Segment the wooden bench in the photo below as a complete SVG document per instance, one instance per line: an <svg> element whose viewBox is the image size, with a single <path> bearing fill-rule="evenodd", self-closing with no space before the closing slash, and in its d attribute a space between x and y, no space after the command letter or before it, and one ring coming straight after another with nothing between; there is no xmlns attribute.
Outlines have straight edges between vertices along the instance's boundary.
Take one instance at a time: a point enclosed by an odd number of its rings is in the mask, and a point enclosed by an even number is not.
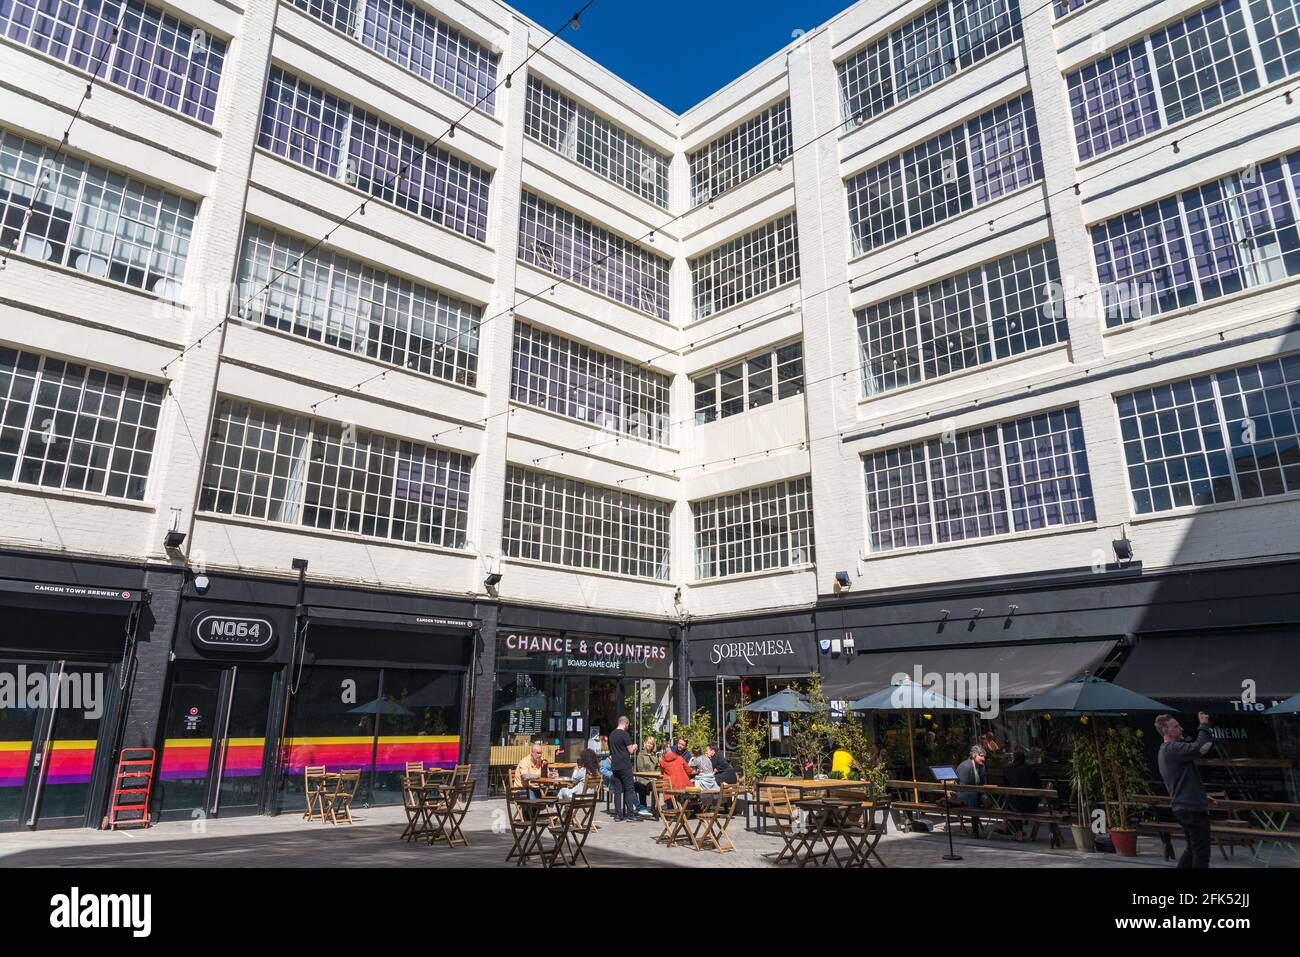
<svg viewBox="0 0 1300 957"><path fill-rule="evenodd" d="M1002 821L1020 821L1030 825L1029 840L1036 840L1043 825L1049 828L1049 846L1055 848L1063 846L1060 826L1070 820L1069 814L1058 805L1059 797L1054 788L1025 789L985 785L967 785L949 784L945 792L950 796L959 793L976 793L1009 797L1022 796L1038 797L1046 802L1046 806L1034 812L1025 812L1007 808L980 807L974 808L951 801L946 807L941 801L911 800L907 798L923 793L944 795L945 789L942 783L899 780L889 780L886 785L899 796L892 801L891 812L900 830L911 830L917 814L944 816L962 822L972 819Z"/></svg>
<svg viewBox="0 0 1300 957"><path fill-rule="evenodd" d="M1293 845L1300 841L1300 830L1282 829L1283 823L1300 814L1300 805L1285 802L1234 800L1216 797L1209 806L1211 846L1219 848L1221 856L1225 859L1238 847L1246 847L1258 859L1261 845L1271 843ZM1160 836L1166 861L1175 859L1172 843L1172 836L1183 833L1181 825L1173 821L1157 820L1143 820L1136 825L1137 832ZM1139 795L1134 798L1134 803L1147 806L1161 812L1171 811L1171 799L1164 795ZM1283 816L1278 827L1269 827L1237 817L1244 812L1263 818L1266 823L1272 821L1274 814Z"/></svg>

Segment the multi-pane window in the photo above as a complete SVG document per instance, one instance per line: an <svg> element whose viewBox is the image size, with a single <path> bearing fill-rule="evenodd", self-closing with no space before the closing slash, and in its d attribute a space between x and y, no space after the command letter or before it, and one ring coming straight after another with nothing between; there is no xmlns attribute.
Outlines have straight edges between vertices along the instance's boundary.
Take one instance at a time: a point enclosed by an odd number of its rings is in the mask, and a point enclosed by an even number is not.
<svg viewBox="0 0 1300 957"><path fill-rule="evenodd" d="M525 134L609 180L664 208L668 207L668 172L670 159L630 133L535 77L529 75L525 119Z"/></svg>
<svg viewBox="0 0 1300 957"><path fill-rule="evenodd" d="M243 317L308 339L448 381L474 386L477 378L478 342L482 309L424 285L348 257L319 248L308 251L309 243L250 221L246 227L235 307L245 309Z"/></svg>
<svg viewBox="0 0 1300 957"><path fill-rule="evenodd" d="M1048 243L1025 249L903 295L857 310L864 392L867 397L1067 340L1068 328L1054 244Z"/></svg>
<svg viewBox="0 0 1300 957"><path fill-rule="evenodd" d="M204 511L451 548L465 548L468 513L471 459L466 455L331 422L264 407L223 396L218 401L210 434L199 507Z"/></svg>
<svg viewBox="0 0 1300 957"><path fill-rule="evenodd" d="M494 110L495 91L499 55L437 18L422 7L408 0L288 0L294 5L333 28L357 39L366 46L405 69L418 75L454 96L491 114Z"/></svg>
<svg viewBox="0 0 1300 957"><path fill-rule="evenodd" d="M1161 121L1144 45L1140 42L1085 66L1068 77L1069 96L1080 160L1087 160L1158 129Z"/></svg>
<svg viewBox="0 0 1300 957"><path fill-rule="evenodd" d="M194 25L137 0L0 0L0 35L207 124L213 122L218 88L226 50L225 42ZM115 44L112 37L115 24L119 28Z"/></svg>
<svg viewBox="0 0 1300 957"><path fill-rule="evenodd" d="M56 158L56 150L0 130L0 245L36 259L61 265L173 299L179 296L196 210L194 202L97 165L66 155Z"/></svg>
<svg viewBox="0 0 1300 957"><path fill-rule="evenodd" d="M798 279L800 266L795 213L790 214L761 226L690 261L693 282L694 318L700 319L758 296Z"/></svg>
<svg viewBox="0 0 1300 957"><path fill-rule="evenodd" d="M58 489L76 490L135 500L144 498L165 387L163 383L6 347L0 345L0 480Z"/></svg>
<svg viewBox="0 0 1300 957"><path fill-rule="evenodd" d="M1300 208L1295 191L1300 168L1300 152L1287 157L1253 165L1242 171L1092 226L1092 240L1108 328L1300 274L1300 232L1296 226Z"/></svg>
<svg viewBox="0 0 1300 957"><path fill-rule="evenodd" d="M1300 0L1249 0L1254 27L1262 58L1266 81L1272 82L1300 71Z"/></svg>
<svg viewBox="0 0 1300 957"><path fill-rule="evenodd" d="M1246 0L1257 43L1252 41L1244 0L1221 0L1067 76L1079 158L1085 160L1111 150L1154 130L1200 114L1253 91L1263 82L1272 82L1300 71L1300 27L1297 23L1297 0Z"/></svg>
<svg viewBox="0 0 1300 957"><path fill-rule="evenodd" d="M1264 498L1300 491L1300 354L1116 396L1133 509L1138 514Z"/></svg>
<svg viewBox="0 0 1300 957"><path fill-rule="evenodd" d="M938 4L838 64L843 119L846 125L865 120L925 90L959 70L965 69L1020 39L1021 31L1018 5L1010 0L955 0Z"/></svg>
<svg viewBox="0 0 1300 957"><path fill-rule="evenodd" d="M508 557L666 581L670 575L671 504L602 486L510 465L506 475L503 547Z"/></svg>
<svg viewBox="0 0 1300 957"><path fill-rule="evenodd" d="M854 250L859 254L992 201L1042 179L1041 155L1032 99L1027 93L992 109L846 181Z"/></svg>
<svg viewBox="0 0 1300 957"><path fill-rule="evenodd" d="M1054 0L1053 4L1055 16L1059 18L1086 5L1091 0Z"/></svg>
<svg viewBox="0 0 1300 957"><path fill-rule="evenodd" d="M692 205L698 205L707 202L788 158L792 150L790 105L788 98L759 113L688 156L691 178Z"/></svg>
<svg viewBox="0 0 1300 957"><path fill-rule="evenodd" d="M692 503L695 540L695 575L698 580L811 564L814 560L811 490L809 478L799 478Z"/></svg>
<svg viewBox="0 0 1300 957"><path fill-rule="evenodd" d="M259 141L261 147L287 159L344 182L380 200L483 242L486 238L488 202L491 173L440 148L433 147L419 137L323 91L278 68L272 68L268 81Z"/></svg>
<svg viewBox="0 0 1300 957"><path fill-rule="evenodd" d="M864 455L870 552L959 541L1093 521L1096 517L1079 410L1070 407Z"/></svg>
<svg viewBox="0 0 1300 957"><path fill-rule="evenodd" d="M520 321L515 322L512 356L511 399L604 428L656 442L664 442L668 439L670 378L661 373Z"/></svg>
<svg viewBox="0 0 1300 957"><path fill-rule="evenodd" d="M703 424L770 404L775 401L803 393L804 380L802 342L798 341L748 357L692 379L695 401L695 422Z"/></svg>
<svg viewBox="0 0 1300 957"><path fill-rule="evenodd" d="M525 263L666 321L669 314L669 261L642 248L638 245L525 190L521 199L518 258Z"/></svg>

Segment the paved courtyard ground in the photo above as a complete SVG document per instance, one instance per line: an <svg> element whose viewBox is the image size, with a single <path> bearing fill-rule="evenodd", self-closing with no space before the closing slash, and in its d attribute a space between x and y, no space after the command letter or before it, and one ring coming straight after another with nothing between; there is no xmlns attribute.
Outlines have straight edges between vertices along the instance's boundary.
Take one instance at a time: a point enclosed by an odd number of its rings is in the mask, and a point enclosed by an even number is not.
<svg viewBox="0 0 1300 957"><path fill-rule="evenodd" d="M400 807L357 810L355 825L336 827L306 822L297 814L218 819L205 822L199 834L191 822L166 822L145 830L111 832L72 830L0 834L0 867L320 867L505 867L512 840L505 822L505 803L500 799L475 803L464 822L470 846L455 848L408 843L399 839L406 820ZM976 840L967 835L954 838L963 862L943 862L948 842L943 834L902 834L891 830L881 841L877 851L889 867L981 867L1152 868L1167 867L1156 838L1140 838L1137 858L1049 848L1046 840L1021 844L998 838ZM664 847L654 842L661 829L657 821L619 824L599 813L599 831L590 836L586 853L592 867L771 867L772 856L781 848L780 838L745 831L743 818L735 820L730 831L738 851L725 854ZM1212 867L1263 867L1241 848L1226 861L1215 849ZM1300 857L1278 850L1270 866L1296 868Z"/></svg>

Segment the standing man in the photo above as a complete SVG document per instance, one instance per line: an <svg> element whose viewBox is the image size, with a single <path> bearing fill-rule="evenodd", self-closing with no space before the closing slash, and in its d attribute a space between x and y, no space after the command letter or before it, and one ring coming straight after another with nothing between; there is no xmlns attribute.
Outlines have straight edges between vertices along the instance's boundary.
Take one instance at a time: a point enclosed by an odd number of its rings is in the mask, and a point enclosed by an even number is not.
<svg viewBox="0 0 1300 957"><path fill-rule="evenodd" d="M1199 727L1195 741L1182 741L1183 729L1175 718L1167 714L1156 716L1155 725L1163 740L1158 753L1158 768L1170 798L1173 815L1183 829L1186 846L1177 866L1181 868L1209 868L1211 839L1209 817L1209 802L1193 760L1209 753L1213 745L1208 714L1201 711L1198 715Z"/></svg>
<svg viewBox="0 0 1300 957"><path fill-rule="evenodd" d="M632 741L629 731L630 719L622 715L618 720L616 729L607 738L611 765L614 814L617 821L635 821L641 816L649 816L649 812L638 807L632 763L638 748Z"/></svg>

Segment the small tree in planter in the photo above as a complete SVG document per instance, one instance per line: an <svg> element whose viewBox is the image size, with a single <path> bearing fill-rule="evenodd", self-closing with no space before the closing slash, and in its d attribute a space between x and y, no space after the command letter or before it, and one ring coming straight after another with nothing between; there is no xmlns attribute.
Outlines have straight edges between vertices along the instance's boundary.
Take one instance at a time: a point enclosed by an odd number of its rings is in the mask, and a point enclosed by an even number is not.
<svg viewBox="0 0 1300 957"><path fill-rule="evenodd" d="M833 726L830 719L830 706L823 692L820 674L810 677L806 697L814 709L813 712L797 713L792 716L790 740L795 759L797 773L810 777L820 773L832 744Z"/></svg>
<svg viewBox="0 0 1300 957"><path fill-rule="evenodd" d="M886 783L889 777L887 763L883 760L877 760L873 736L870 731L868 720L856 715L846 715L833 729L833 743L835 747L849 753L854 763L854 770L850 772L849 779L863 781L868 787L873 798L883 796L887 789Z"/></svg>
<svg viewBox="0 0 1300 957"><path fill-rule="evenodd" d="M673 743L679 738L685 738L689 749L693 752L704 749L707 745L715 741L712 719L709 710L701 707L692 716L690 721L684 724L676 723L673 730Z"/></svg>
<svg viewBox="0 0 1300 957"><path fill-rule="evenodd" d="M1127 808L1135 794L1148 793L1147 764L1141 741L1129 728L1109 727L1103 737L1102 754L1110 791L1115 797L1115 803L1106 807L1111 837L1117 853L1131 856L1136 853L1136 832L1130 825Z"/></svg>
<svg viewBox="0 0 1300 957"><path fill-rule="evenodd" d="M1091 829L1090 812L1093 798L1100 786L1096 753L1092 745L1092 741L1076 728L1071 734L1070 777L1072 796L1078 820L1071 828L1077 850L1094 850L1094 840Z"/></svg>
<svg viewBox="0 0 1300 957"><path fill-rule="evenodd" d="M749 703L746 697L741 701L733 731L736 745L731 750L734 761L747 787L753 787L758 778L758 765L765 755L770 734L766 713L745 712L744 707Z"/></svg>

